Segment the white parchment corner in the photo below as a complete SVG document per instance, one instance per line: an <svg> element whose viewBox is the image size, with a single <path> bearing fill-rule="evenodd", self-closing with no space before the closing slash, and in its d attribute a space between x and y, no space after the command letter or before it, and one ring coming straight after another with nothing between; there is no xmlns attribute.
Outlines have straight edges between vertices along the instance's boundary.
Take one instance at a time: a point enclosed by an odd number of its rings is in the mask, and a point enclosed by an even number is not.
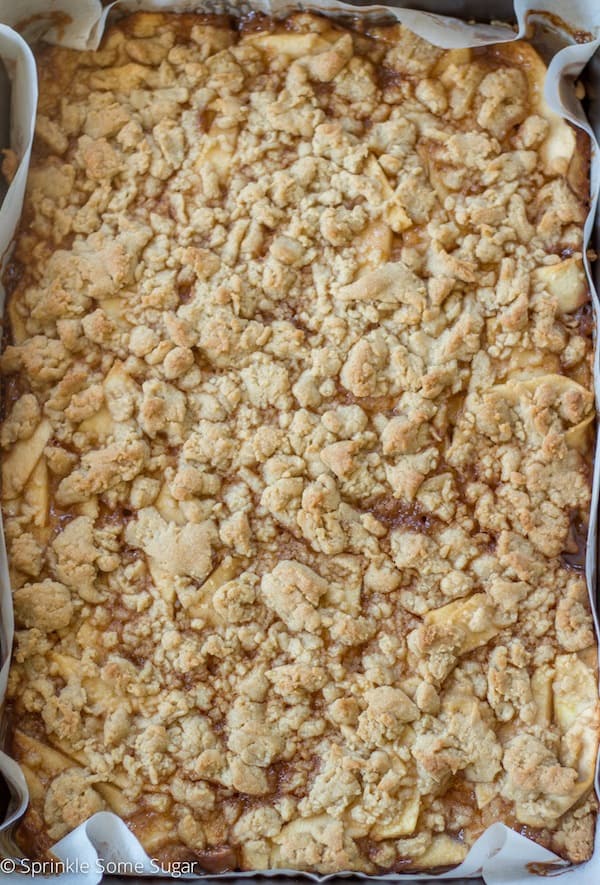
<svg viewBox="0 0 600 885"><path fill-rule="evenodd" d="M6 67L11 83L11 145L18 157L19 166L0 209L0 260L4 266L5 256L10 245L20 216L25 188L34 129L37 100L37 86L35 62L29 46L21 36L9 27L0 23L0 55ZM4 21L0 13L0 22Z"/></svg>

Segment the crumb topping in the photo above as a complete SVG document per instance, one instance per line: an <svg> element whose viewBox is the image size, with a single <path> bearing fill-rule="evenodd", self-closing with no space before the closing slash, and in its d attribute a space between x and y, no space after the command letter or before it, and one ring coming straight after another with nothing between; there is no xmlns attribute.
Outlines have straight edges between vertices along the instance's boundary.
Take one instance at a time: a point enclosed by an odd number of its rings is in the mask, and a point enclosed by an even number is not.
<svg viewBox="0 0 600 885"><path fill-rule="evenodd" d="M112 809L126 821L153 857L195 859L207 870L274 868L375 873L456 865L488 824L499 819L576 862L592 854L595 803L592 788L599 729L594 634L581 558L588 522L594 415L590 305L581 255L588 189L587 144L542 101L543 63L524 41L480 50L439 50L399 26L351 31L308 13L238 28L212 17L136 14L112 26L96 53L46 47L39 51L40 103L24 216L11 269L10 340L1 357L6 413L1 429L3 505L17 627L9 694L14 719L13 750L29 782L31 803L18 838L38 855L97 810Z"/></svg>

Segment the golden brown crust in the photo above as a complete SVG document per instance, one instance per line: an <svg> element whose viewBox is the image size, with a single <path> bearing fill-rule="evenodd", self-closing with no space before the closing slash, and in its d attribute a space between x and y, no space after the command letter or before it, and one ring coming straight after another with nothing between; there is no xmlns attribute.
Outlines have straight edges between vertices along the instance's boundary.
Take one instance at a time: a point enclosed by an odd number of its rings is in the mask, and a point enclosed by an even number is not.
<svg viewBox="0 0 600 885"><path fill-rule="evenodd" d="M589 303L581 253L589 174L580 136L550 112L542 99L543 64L525 42L476 51L435 49L400 27L360 35L301 13L278 25L263 19L238 32L216 18L138 14L113 27L96 53L49 48L38 54L41 84L36 143L8 310L13 337L0 362L7 385L2 496L18 623L9 697L14 712L13 753L24 766L32 801L18 838L38 855L97 809L112 808L127 822L150 854L166 862L190 858L209 870L285 867L323 872L428 869L457 864L487 825L500 819L575 862L590 856L596 804L591 789L598 738L595 641L581 559L589 511L593 416Z"/></svg>

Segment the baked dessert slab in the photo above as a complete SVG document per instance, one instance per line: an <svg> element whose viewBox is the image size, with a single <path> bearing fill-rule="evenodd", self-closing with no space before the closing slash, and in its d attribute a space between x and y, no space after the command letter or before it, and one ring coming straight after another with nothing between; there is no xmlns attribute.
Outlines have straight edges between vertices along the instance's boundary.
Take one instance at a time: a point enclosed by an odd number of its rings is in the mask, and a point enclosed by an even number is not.
<svg viewBox="0 0 600 885"><path fill-rule="evenodd" d="M137 14L113 24L96 53L49 47L39 49L40 103L26 205L8 278L9 341L0 360L4 386L2 495L17 626L10 682L11 752L24 768L32 799L16 836L23 850L37 857L96 810L113 809L163 865L184 858L207 870L409 871L454 866L486 827L499 819L574 862L591 856L596 808L593 780L598 740L597 650L583 569L593 457L592 314L582 264L582 231L587 209L589 149L583 137L550 112L542 99L544 64L525 41L479 50L440 51L399 26L347 29L318 16L299 14L278 23L258 16L238 24L207 16Z"/></svg>

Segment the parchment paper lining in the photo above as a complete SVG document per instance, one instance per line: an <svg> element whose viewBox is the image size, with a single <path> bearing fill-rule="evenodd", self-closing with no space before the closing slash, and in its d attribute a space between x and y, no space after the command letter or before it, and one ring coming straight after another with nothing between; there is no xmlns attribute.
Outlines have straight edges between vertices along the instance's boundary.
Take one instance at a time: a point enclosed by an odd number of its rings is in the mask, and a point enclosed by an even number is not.
<svg viewBox="0 0 600 885"><path fill-rule="evenodd" d="M459 20L403 8L384 6L355 7L336 0L296 3L291 0L253 0L249 2L197 0L118 0L103 9L100 0L57 0L49 7L48 0L0 0L0 53L8 68L12 83L11 142L21 162L0 211L0 253L4 267L22 206L33 135L37 94L35 63L26 41L10 27L28 20L23 36L31 42L43 36L46 40L75 48L95 49L99 44L109 11L159 10L240 13L255 11L280 16L301 7L337 16L394 17L417 34L446 49L509 41L525 36L528 15L541 12L566 18L573 30L590 32L595 38L589 42L572 45L556 53L549 66L544 95L550 107L587 132L592 140L591 206L584 230L586 246L589 242L597 214L600 179L599 125L595 133L568 85L600 47L600 11L595 0L570 0L568 11L560 0L514 0L514 10L518 28L516 32L507 26L468 25ZM355 874L357 879L412 882L482 876L487 885L523 885L539 879L530 865L556 863L553 874L569 885L585 885L600 880L600 824L597 829L595 854L589 863L575 867L567 865L554 854L497 822L478 839L463 863L448 873L431 876L424 874L392 874L376 877ZM126 826L115 814L101 811L53 846L56 856L65 862L76 861L77 870L47 879L66 885L96 885L111 864L126 863L134 873L146 876L161 873ZM0 523L0 698L4 698L14 626L4 540ZM600 490L600 460L597 448L586 561L586 574L597 633L600 637L596 593L597 513ZM0 770L10 786L13 798L0 831L8 831L27 806L27 785L17 764L0 751ZM299 876L321 883L336 877L279 870L261 872L263 876ZM600 303L586 255L585 262L596 321L596 330L600 329ZM600 411L600 348L597 340L595 354L596 403ZM253 873L227 873L216 876L186 877L194 880L251 878ZM3 872L3 881L23 881L22 874ZM482 18L490 8L482 3ZM0 309L5 294L0 290ZM597 767L596 788L599 792Z"/></svg>

